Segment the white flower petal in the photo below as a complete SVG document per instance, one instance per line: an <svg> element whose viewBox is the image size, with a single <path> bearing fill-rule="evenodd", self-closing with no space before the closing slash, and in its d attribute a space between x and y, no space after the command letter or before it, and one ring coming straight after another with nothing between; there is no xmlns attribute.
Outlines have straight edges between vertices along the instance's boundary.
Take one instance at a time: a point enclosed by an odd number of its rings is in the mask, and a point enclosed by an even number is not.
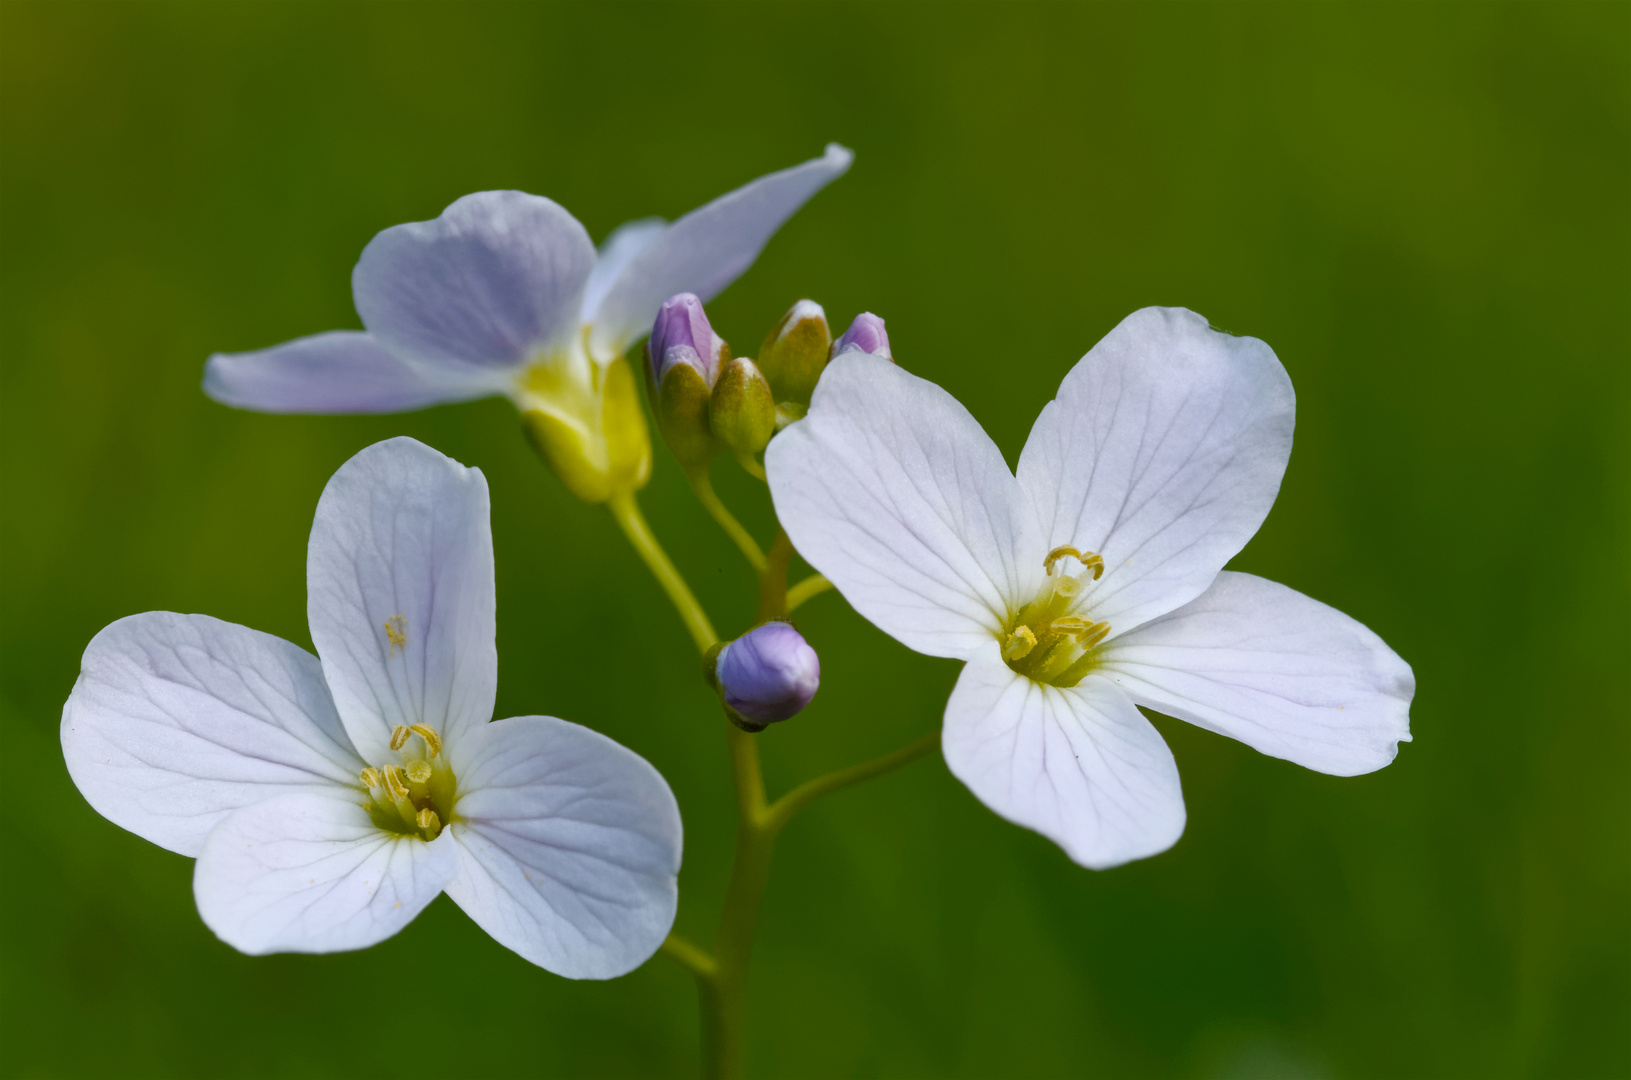
<svg viewBox="0 0 1631 1080"><path fill-rule="evenodd" d="M483 475L405 436L363 449L333 475L319 502L308 548L308 613L312 637L341 718L355 746L370 762L386 761L392 726L428 723L449 743L490 719L496 690L495 593L488 489Z"/></svg>
<svg viewBox="0 0 1631 1080"><path fill-rule="evenodd" d="M651 217L627 222L612 231L599 248L597 260L585 291L581 321L585 325L592 325L607 294L621 276L631 260L667 231L668 223L660 217Z"/></svg>
<svg viewBox="0 0 1631 1080"><path fill-rule="evenodd" d="M436 220L399 225L383 230L367 245L353 273L354 299L365 326L383 346L417 366L428 380L488 378L497 389L536 350L561 348L578 330L584 289L595 262L595 251L582 225L553 201L513 190L475 193L455 201Z"/></svg>
<svg viewBox="0 0 1631 1080"><path fill-rule="evenodd" d="M854 153L836 144L829 144L823 156L757 179L680 218L633 257L598 306L590 340L590 352L603 363L624 353L632 344L648 334L661 302L674 294L691 291L707 303L750 267L772 235L813 195L848 169Z"/></svg>
<svg viewBox="0 0 1631 1080"><path fill-rule="evenodd" d="M965 666L946 709L943 748L948 767L981 801L1004 818L1037 831L1060 845L1075 863L1100 870L1159 853L1171 847L1183 833L1185 813L1178 773L1171 752L1157 731L1116 686L1091 674L1074 688L1062 689L1031 682L1007 668L994 642Z"/></svg>
<svg viewBox="0 0 1631 1080"><path fill-rule="evenodd" d="M776 512L801 555L832 581L859 613L911 648L932 655L965 658L994 639L1009 611L1030 599L1041 581L1043 553L1023 494L997 448L966 409L942 389L874 356L851 352L831 361L818 384L808 416L773 438L766 452L766 467Z"/></svg>
<svg viewBox="0 0 1631 1080"><path fill-rule="evenodd" d="M299 794L278 797L234 812L209 835L194 870L194 894L202 919L218 937L241 952L256 955L279 952L322 953L362 949L394 936L436 897L457 870L456 849L445 832L433 842L390 835L375 826L360 802L340 797Z"/></svg>
<svg viewBox="0 0 1631 1080"><path fill-rule="evenodd" d="M478 379L464 385L430 383L362 331L332 331L301 338L255 352L212 355L207 362L203 387L208 396L226 405L260 412L321 414L401 412L441 403L467 400L493 392L486 380Z"/></svg>
<svg viewBox="0 0 1631 1080"><path fill-rule="evenodd" d="M189 856L197 855L210 831L231 811L282 793L325 791L356 784L362 765L342 728L316 658L284 640L205 616L152 612L121 619L101 631L86 648L79 677L62 713L61 738L66 764L76 786L98 812L120 826L164 848Z"/></svg>
<svg viewBox="0 0 1631 1080"><path fill-rule="evenodd" d="M451 830L461 848L460 868L447 893L496 940L538 966L569 978L609 978L631 971L654 953L670 929L676 909L682 833L677 803L662 776L643 758L592 730L554 718L534 716L499 720L457 764L461 794Z"/></svg>
<svg viewBox="0 0 1631 1080"><path fill-rule="evenodd" d="M1185 606L1107 643L1104 673L1141 704L1243 742L1265 754L1333 775L1355 775L1377 770L1395 759L1398 742L1410 740L1408 710L1415 686L1412 669L1375 634L1345 614L1278 583L1225 570L1205 593Z"/></svg>
<svg viewBox="0 0 1631 1080"><path fill-rule="evenodd" d="M1016 470L1047 532L1047 548L1068 544L1102 555L1106 572L1085 597L1086 611L1119 634L1196 598L1259 528L1274 501L1291 450L1295 396L1283 367L1265 343L1212 331L1203 317L1182 309L1145 308L1127 317L1074 367L1035 424Z"/></svg>

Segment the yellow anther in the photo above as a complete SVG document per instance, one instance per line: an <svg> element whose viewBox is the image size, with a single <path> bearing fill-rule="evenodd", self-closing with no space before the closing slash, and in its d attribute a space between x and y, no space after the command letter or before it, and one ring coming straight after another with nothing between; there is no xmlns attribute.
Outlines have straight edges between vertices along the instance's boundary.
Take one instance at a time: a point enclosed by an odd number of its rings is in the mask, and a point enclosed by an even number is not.
<svg viewBox="0 0 1631 1080"><path fill-rule="evenodd" d="M396 725L392 731L389 743L390 749L394 751L401 750L406 743L411 733L410 729L403 725Z"/></svg>
<svg viewBox="0 0 1631 1080"><path fill-rule="evenodd" d="M439 829L440 823L439 815L432 809L427 807L420 810L416 817L416 823L420 829L430 832Z"/></svg>
<svg viewBox="0 0 1631 1080"><path fill-rule="evenodd" d="M1073 558L1082 564L1085 571L1091 571L1093 580L1099 580L1104 570L1104 563L1101 556L1091 551L1085 552L1068 545L1062 545L1049 552L1044 561L1045 571L1049 576L1053 576L1055 564L1066 557Z"/></svg>
<svg viewBox="0 0 1631 1080"><path fill-rule="evenodd" d="M413 782L421 784L425 783L431 778L433 770L430 764L426 761L417 759L408 763L405 769L408 779Z"/></svg>
<svg viewBox="0 0 1631 1080"><path fill-rule="evenodd" d="M1082 553L1072 546L1062 545L1049 552L1044 561L1045 571L1048 575L1052 575L1054 566L1057 562L1066 557L1071 557L1082 561Z"/></svg>
<svg viewBox="0 0 1631 1080"><path fill-rule="evenodd" d="M1067 615L1055 619L1048 625L1051 629L1064 634L1078 636L1087 631L1095 624L1079 616Z"/></svg>
<svg viewBox="0 0 1631 1080"><path fill-rule="evenodd" d="M386 620L383 624L388 641L391 647L389 655L394 656L405 647L407 641L406 632L407 621L404 615L397 614Z"/></svg>
<svg viewBox="0 0 1631 1080"><path fill-rule="evenodd" d="M406 799L410 793L401 767L394 765L388 765L383 769L386 788L394 799Z"/></svg>
<svg viewBox="0 0 1631 1080"><path fill-rule="evenodd" d="M1037 638L1030 628L1022 625L1016 628L1009 636L1004 646L1003 653L1005 659L1012 660L1020 659L1030 653L1037 643Z"/></svg>
<svg viewBox="0 0 1631 1080"><path fill-rule="evenodd" d="M371 789L378 789L384 785L384 779L380 771L371 767L366 767L361 771L360 778L365 786Z"/></svg>
<svg viewBox="0 0 1631 1080"><path fill-rule="evenodd" d="M441 751L441 740L435 729L426 724L420 723L411 726L410 730L421 737L426 743L430 758L435 758Z"/></svg>
<svg viewBox="0 0 1631 1080"><path fill-rule="evenodd" d="M1110 633L1111 627L1108 622L1090 623L1084 632L1078 634L1077 640L1080 647L1088 650L1100 642Z"/></svg>

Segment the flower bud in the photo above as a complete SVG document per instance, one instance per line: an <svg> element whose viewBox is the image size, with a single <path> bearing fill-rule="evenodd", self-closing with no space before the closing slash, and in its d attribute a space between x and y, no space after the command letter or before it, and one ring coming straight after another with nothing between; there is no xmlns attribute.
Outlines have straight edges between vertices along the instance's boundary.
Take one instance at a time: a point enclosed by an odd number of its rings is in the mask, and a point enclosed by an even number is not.
<svg viewBox="0 0 1631 1080"><path fill-rule="evenodd" d="M758 368L751 359L741 357L728 360L722 366L711 396L709 420L710 429L715 438L739 458L751 456L764 448L776 429L776 408L770 387Z"/></svg>
<svg viewBox="0 0 1631 1080"><path fill-rule="evenodd" d="M709 421L710 389L696 365L682 360L671 365L664 374L660 384L651 387L653 409L659 430L665 442L683 466L689 469L705 466L719 449L710 432ZM671 356L678 349L670 349Z"/></svg>
<svg viewBox="0 0 1631 1080"><path fill-rule="evenodd" d="M767 336L760 352L759 365L769 383L774 401L807 404L828 358L831 338L823 310L819 304L807 299L797 302Z"/></svg>
<svg viewBox="0 0 1631 1080"><path fill-rule="evenodd" d="M834 359L845 352L858 351L874 355L889 360L893 359L883 319L869 312L856 316L849 329L832 344L831 355Z"/></svg>
<svg viewBox="0 0 1631 1080"><path fill-rule="evenodd" d="M654 385L661 386L665 376L675 365L684 364L695 369L706 386L711 388L715 381L722 356L728 357L728 349L723 341L713 330L706 317L702 303L694 294L680 293L664 302L655 319L648 346L648 353Z"/></svg>
<svg viewBox="0 0 1631 1080"><path fill-rule="evenodd" d="M701 301L694 294L682 293L665 300L656 317L647 347L650 396L660 432L677 459L688 469L705 467L719 449L709 429L709 400L721 363L729 359L729 349L708 323Z"/></svg>
<svg viewBox="0 0 1631 1080"><path fill-rule="evenodd" d="M768 622L724 646L717 655L715 674L721 698L728 707L751 725L763 725L791 718L808 705L818 689L820 676L819 658L813 649L789 622Z"/></svg>

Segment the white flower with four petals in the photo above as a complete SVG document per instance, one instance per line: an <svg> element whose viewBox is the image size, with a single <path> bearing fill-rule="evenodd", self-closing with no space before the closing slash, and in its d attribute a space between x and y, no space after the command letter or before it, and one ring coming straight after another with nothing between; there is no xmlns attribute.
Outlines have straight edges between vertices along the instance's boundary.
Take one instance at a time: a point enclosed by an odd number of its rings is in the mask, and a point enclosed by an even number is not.
<svg viewBox="0 0 1631 1080"><path fill-rule="evenodd" d="M677 805L665 781L647 761L597 732L552 717L526 716L490 723L496 692L495 588L487 486L482 475L411 439L397 438L365 449L336 472L319 501L308 550L308 616L319 658L281 639L205 616L155 612L118 620L92 640L62 718L61 737L69 774L91 805L111 821L167 849L197 858L193 885L201 917L222 940L247 953L339 951L366 947L396 934L443 890L498 942L545 969L573 978L608 978L634 969L657 949L675 918L682 835Z"/></svg>
<svg viewBox="0 0 1631 1080"><path fill-rule="evenodd" d="M1164 851L1182 835L1185 811L1175 759L1139 704L1239 740L1266 754L1339 776L1370 772L1389 763L1408 734L1412 670L1374 633L1340 612L1277 583L1222 568L1259 529L1277 494L1293 441L1294 397L1287 373L1263 341L1219 333L1189 310L1148 308L1129 316L1076 364L1034 425L1015 472L966 409L942 389L876 357L852 353L834 359L819 381L808 416L771 441L765 463L777 514L799 552L865 617L915 651L967 661L944 712L943 749L950 770L996 813L1046 835L1082 865L1101 869Z"/></svg>

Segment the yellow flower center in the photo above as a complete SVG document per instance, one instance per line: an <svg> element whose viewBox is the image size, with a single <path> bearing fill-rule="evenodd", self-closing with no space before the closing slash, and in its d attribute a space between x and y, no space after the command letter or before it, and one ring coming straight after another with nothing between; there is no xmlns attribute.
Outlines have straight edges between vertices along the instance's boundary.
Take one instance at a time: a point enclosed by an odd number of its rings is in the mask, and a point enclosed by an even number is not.
<svg viewBox="0 0 1631 1080"><path fill-rule="evenodd" d="M1044 560L1046 579L1037 596L1014 616L1000 637L1003 658L1012 670L1035 681L1061 687L1075 686L1097 663L1095 648L1111 632L1108 622L1094 622L1074 612L1080 596L1089 580L1098 580L1105 566L1099 554L1081 551L1068 545L1053 549ZM1081 568L1074 573L1069 572L1072 567Z"/></svg>
<svg viewBox="0 0 1631 1080"><path fill-rule="evenodd" d="M399 756L398 761L363 769L359 777L370 798L364 805L376 826L391 834L434 840L451 817L457 788L455 775L442 752L442 740L434 728L422 723L409 726L398 725L393 730L389 746Z"/></svg>

